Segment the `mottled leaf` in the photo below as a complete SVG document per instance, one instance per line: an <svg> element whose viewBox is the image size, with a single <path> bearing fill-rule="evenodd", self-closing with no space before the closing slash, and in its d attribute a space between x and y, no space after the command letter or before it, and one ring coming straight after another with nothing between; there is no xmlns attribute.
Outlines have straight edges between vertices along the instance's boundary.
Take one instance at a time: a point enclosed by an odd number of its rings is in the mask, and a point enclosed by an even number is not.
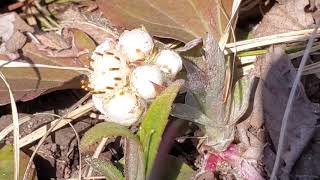
<svg viewBox="0 0 320 180"><path fill-rule="evenodd" d="M204 70L199 74L195 74L202 78L203 87L193 92L205 114L211 119L213 124L220 125L225 125L225 116L224 111L225 107L224 98L225 75L226 71L226 64L223 53L220 49L218 44L213 38L211 34L207 34L207 38L206 38L204 47L205 55L205 60L206 66ZM190 83L193 83L192 78Z"/></svg>
<svg viewBox="0 0 320 180"><path fill-rule="evenodd" d="M144 117L138 133L141 142L143 146L146 159L146 169L147 169L146 173L148 178L154 163L158 150L158 148L162 138L162 135L167 124L169 115L171 110L171 106L178 92L184 81L182 80L177 80L162 92L153 102L150 106L146 113Z"/></svg>
<svg viewBox="0 0 320 180"><path fill-rule="evenodd" d="M232 0L217 1L213 0L187 0L189 1L181 0L171 0L167 1L159 0L102 0L98 0L98 4L104 15L110 19L116 25L130 29L138 27L142 25L153 35L161 37L166 37L180 40L184 42L187 42L199 37L204 37L207 32L211 33L215 38L219 39L220 35L224 30L227 23L226 18L222 10L223 9L230 15Z"/></svg>
<svg viewBox="0 0 320 180"><path fill-rule="evenodd" d="M197 123L207 126L212 126L211 119L206 116L202 111L195 107L193 107L189 105L180 103L175 103L177 104L173 104L172 110L170 115L171 115L174 117L181 118L179 119L188 120Z"/></svg>
<svg viewBox="0 0 320 180"><path fill-rule="evenodd" d="M82 151L86 151L89 147L100 140L105 137L113 137L122 136L135 141L136 143L140 143L138 137L131 132L127 127L115 123L109 122L104 122L96 125L87 131L82 138L80 144Z"/></svg>
<svg viewBox="0 0 320 180"><path fill-rule="evenodd" d="M10 180L14 179L14 150L12 145L6 145L0 149L0 179L3 180ZM19 172L20 172L19 178L22 179L26 168L29 161L29 156L24 153L25 152L20 151L20 162L19 166L20 168ZM28 180L35 180L37 179L36 174L36 172L34 168L32 168L27 179Z"/></svg>
<svg viewBox="0 0 320 180"><path fill-rule="evenodd" d="M124 178L120 170L117 169L110 161L106 161L94 158L95 159L87 159L87 163L96 171L101 173L102 174L107 178L105 179L112 180L124 180Z"/></svg>

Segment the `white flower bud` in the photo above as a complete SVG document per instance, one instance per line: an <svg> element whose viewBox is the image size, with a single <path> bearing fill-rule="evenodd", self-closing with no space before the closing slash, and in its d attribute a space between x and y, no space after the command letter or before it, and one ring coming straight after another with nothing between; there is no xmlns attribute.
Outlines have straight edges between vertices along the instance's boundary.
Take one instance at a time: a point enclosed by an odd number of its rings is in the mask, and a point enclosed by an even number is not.
<svg viewBox="0 0 320 180"><path fill-rule="evenodd" d="M107 121L111 121L119 124L128 126L131 125L137 121L138 121L144 109L142 105L142 104L137 97L137 96L130 92L119 92L109 100L106 100L103 104L103 109L105 110L100 112L104 112L107 117L108 117Z"/></svg>
<svg viewBox="0 0 320 180"><path fill-rule="evenodd" d="M93 53L92 58L91 65L92 71L89 76L89 87L94 91L113 92L124 87L127 83L127 78L129 74L129 68L126 63L126 60L120 54L113 50L110 44L111 40L106 40L103 44L99 45Z"/></svg>
<svg viewBox="0 0 320 180"><path fill-rule="evenodd" d="M106 113L103 107L104 99L104 94L93 94L92 96L92 100L95 107L98 111L105 115Z"/></svg>
<svg viewBox="0 0 320 180"><path fill-rule="evenodd" d="M116 44L113 39L109 38L108 37L105 41L96 47L91 57L91 59L96 60L102 59L104 57L100 55L98 54L104 54L105 51L108 51L115 48L115 44Z"/></svg>
<svg viewBox="0 0 320 180"><path fill-rule="evenodd" d="M136 68L132 73L131 80L131 84L136 93L141 97L146 100L148 100L152 99L156 97L158 88L162 86L163 84L163 75L158 66L152 66L144 65L146 66L141 66Z"/></svg>
<svg viewBox="0 0 320 180"><path fill-rule="evenodd" d="M179 54L172 50L162 50L158 55L155 61L156 65L158 65L163 72L170 75L171 76L175 77L178 72L181 71L182 67L182 59Z"/></svg>
<svg viewBox="0 0 320 180"><path fill-rule="evenodd" d="M137 28L139 29L134 29L130 31L126 31L120 36L118 44L118 48L122 53L128 57L130 63L131 62L132 62L143 59L152 52L154 45L153 40L149 33L142 29L143 28Z"/></svg>

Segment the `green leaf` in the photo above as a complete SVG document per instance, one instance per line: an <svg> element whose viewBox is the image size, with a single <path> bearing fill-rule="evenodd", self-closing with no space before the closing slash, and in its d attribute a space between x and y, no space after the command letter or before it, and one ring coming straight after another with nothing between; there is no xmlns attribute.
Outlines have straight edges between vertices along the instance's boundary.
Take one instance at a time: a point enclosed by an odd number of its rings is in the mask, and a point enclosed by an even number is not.
<svg viewBox="0 0 320 180"><path fill-rule="evenodd" d="M111 137L122 136L133 140L138 143L140 143L138 137L131 132L127 127L115 123L109 122L104 122L96 125L87 131L82 138L80 144L81 150L84 151L88 150L89 146L90 146L96 143L105 137Z"/></svg>
<svg viewBox="0 0 320 180"><path fill-rule="evenodd" d="M244 114L247 110L249 106L250 101L250 97L254 83L254 77L252 76L245 76L238 80L234 86L234 90L232 92L231 100L231 104L228 108L232 109L229 116L229 120L228 124L235 124Z"/></svg>
<svg viewBox="0 0 320 180"><path fill-rule="evenodd" d="M124 176L122 175L121 171L116 168L110 161L104 161L99 159L93 158L95 159L88 159L86 160L89 165L96 171L101 173L107 178L105 179L112 180L124 180Z"/></svg>
<svg viewBox="0 0 320 180"><path fill-rule="evenodd" d="M153 102L146 113L144 117L138 133L139 137L144 149L146 160L147 178L150 173L155 159L158 151L158 148L162 138L162 135L167 124L169 115L171 110L171 106L180 88L184 82L183 80L177 80L162 92Z"/></svg>
<svg viewBox="0 0 320 180"><path fill-rule="evenodd" d="M6 145L0 149L0 179L3 180L10 180L14 179L14 159L13 146L11 145ZM19 173L20 171L19 179L22 179L27 165L29 161L29 156L24 153L25 152L20 151L20 168ZM29 176L28 176L27 180L35 180L37 179L36 174L36 172L34 168L31 168L29 172Z"/></svg>

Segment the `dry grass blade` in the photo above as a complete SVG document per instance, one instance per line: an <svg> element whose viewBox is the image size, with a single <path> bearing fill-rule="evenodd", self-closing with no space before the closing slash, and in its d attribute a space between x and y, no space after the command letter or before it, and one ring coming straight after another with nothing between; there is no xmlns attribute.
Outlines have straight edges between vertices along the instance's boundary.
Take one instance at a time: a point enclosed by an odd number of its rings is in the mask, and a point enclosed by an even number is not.
<svg viewBox="0 0 320 180"><path fill-rule="evenodd" d="M284 141L287 124L290 112L291 112L292 105L296 92L298 85L300 82L301 76L306 62L309 56L313 43L315 39L317 30L318 30L319 24L320 21L318 21L310 37L305 51L299 66L296 77L295 77L293 85L291 90L290 93L286 107L282 121L279 139L277 150L276 158L271 175L270 180L275 180L276 178L277 171L279 167Z"/></svg>
<svg viewBox="0 0 320 180"><path fill-rule="evenodd" d="M293 53L289 54L289 59L291 60L301 56L303 56L305 51L303 50L304 51L300 51ZM320 49L320 45L316 45L314 46L310 49L310 53L318 51Z"/></svg>
<svg viewBox="0 0 320 180"><path fill-rule="evenodd" d="M320 62L315 62L317 63L313 63L309 65L305 66L305 67L302 74L303 75L315 74L320 72Z"/></svg>
<svg viewBox="0 0 320 180"><path fill-rule="evenodd" d="M26 168L24 175L23 180L26 180L28 176L30 167L31 165L30 161L31 162L35 156L36 153L46 138L51 132L56 130L71 122L72 120L77 118L87 113L91 110L93 109L93 105L92 101L91 101L84 105L79 108L76 107L80 106L90 95L91 94L87 94L74 105L69 109L74 110L70 112L69 112L61 118L58 119L52 122L51 123L52 126L47 131L45 126L41 127L39 131L39 129L35 131L23 138L21 139L25 139L24 138L30 142L32 142L40 138L41 138L34 151L30 158L29 162Z"/></svg>
<svg viewBox="0 0 320 180"><path fill-rule="evenodd" d="M303 41L308 40L313 29L306 29L308 30L295 31L268 36L252 39L241 41L239 41L235 43L230 43L226 44L226 49L225 53L227 54L235 52L237 50L238 52L255 48L274 44L292 42ZM320 35L317 30L317 34L315 34L315 37L319 37Z"/></svg>
<svg viewBox="0 0 320 180"><path fill-rule="evenodd" d="M10 86L6 80L6 79L2 72L0 70L0 76L1 78L4 82L8 89L10 96L11 105L12 113L14 137L14 165L15 163L14 172L14 178L15 180L19 180L19 166L20 156L19 151L20 153L19 144L19 124L18 113L15 101Z"/></svg>
<svg viewBox="0 0 320 180"><path fill-rule="evenodd" d="M229 19L228 22L226 29L226 30L222 36L221 37L219 41L219 45L221 49L224 49L229 38L230 30L231 28L233 36L235 36L234 33L233 26L232 28L232 23L236 21L233 20L237 17L237 13L239 9L241 2L241 0L234 0L233 3L231 15L230 19L228 16L226 12L223 8L221 0L219 0L219 8L222 9L223 15L228 19Z"/></svg>
<svg viewBox="0 0 320 180"><path fill-rule="evenodd" d="M61 66L57 66L42 64L37 64L27 63L27 61L23 62L12 61L4 60L0 60L0 67L3 68L46 68L57 69L68 70L72 70L82 72L87 72L91 71L87 68L75 67Z"/></svg>

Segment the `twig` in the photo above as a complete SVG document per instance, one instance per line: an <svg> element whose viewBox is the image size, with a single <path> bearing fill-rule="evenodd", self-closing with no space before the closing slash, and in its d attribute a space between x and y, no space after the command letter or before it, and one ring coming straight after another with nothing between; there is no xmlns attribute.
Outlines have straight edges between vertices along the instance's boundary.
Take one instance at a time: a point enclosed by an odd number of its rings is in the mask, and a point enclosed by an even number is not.
<svg viewBox="0 0 320 180"><path fill-rule="evenodd" d="M310 53L313 43L315 39L317 30L318 30L319 24L320 21L317 21L316 26L313 31L310 37L305 51L299 66L296 77L295 77L293 85L291 90L290 93L286 107L282 121L282 122L279 139L277 150L276 158L271 175L270 179L273 180L277 179L276 178L276 174L279 167L283 146L287 124L290 112L291 112L292 105L298 84L300 83L301 76L306 62Z"/></svg>

